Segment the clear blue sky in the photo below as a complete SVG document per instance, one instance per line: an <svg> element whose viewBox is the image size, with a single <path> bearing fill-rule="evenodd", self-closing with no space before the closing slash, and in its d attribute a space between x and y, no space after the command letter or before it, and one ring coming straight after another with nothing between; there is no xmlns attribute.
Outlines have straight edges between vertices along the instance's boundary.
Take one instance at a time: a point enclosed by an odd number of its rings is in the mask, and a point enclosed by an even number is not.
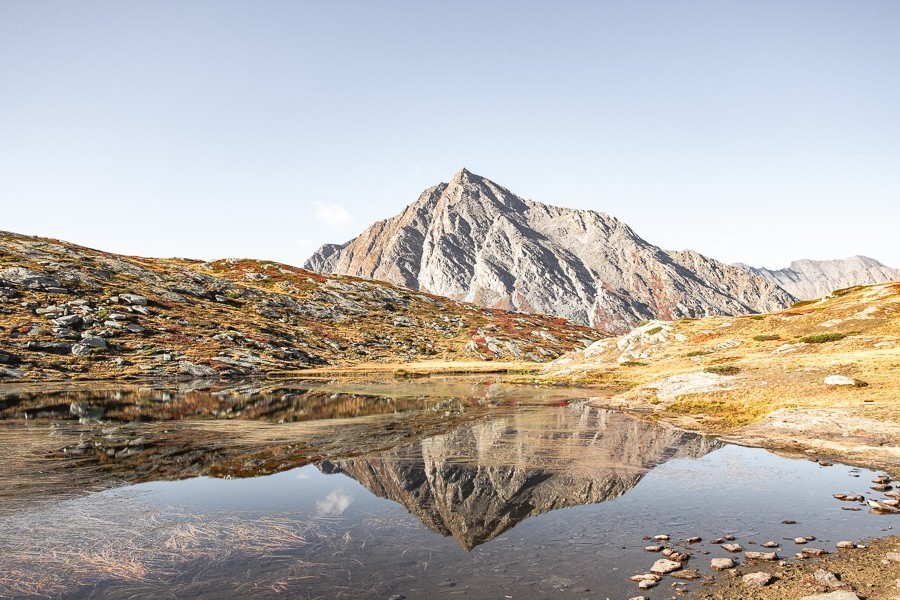
<svg viewBox="0 0 900 600"><path fill-rule="evenodd" d="M0 229L61 238L99 248L142 255L199 257L250 256L300 264L320 243L346 241L376 220L396 214L426 187L449 179L462 165L536 201L607 212L626 221L644 238L667 249L691 248L723 260L776 267L794 258L838 258L861 252L900 268L900 2L771 1L373 2L307 1L48 2L1 0L0 10Z"/></svg>

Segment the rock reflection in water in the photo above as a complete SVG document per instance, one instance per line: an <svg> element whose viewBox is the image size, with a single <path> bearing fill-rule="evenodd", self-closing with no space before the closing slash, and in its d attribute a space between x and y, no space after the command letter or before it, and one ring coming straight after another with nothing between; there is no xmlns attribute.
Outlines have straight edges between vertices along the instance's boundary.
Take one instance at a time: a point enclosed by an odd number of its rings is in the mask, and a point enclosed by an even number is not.
<svg viewBox="0 0 900 600"><path fill-rule="evenodd" d="M720 446L718 442L701 436L644 422L621 414L582 405L575 405L557 410L524 411L472 425L368 457L322 462L319 467L325 473L346 473L377 495L401 503L430 529L455 539L466 551L491 540L527 518L561 508L603 502L620 496L635 486L650 469L674 457L699 457Z"/></svg>

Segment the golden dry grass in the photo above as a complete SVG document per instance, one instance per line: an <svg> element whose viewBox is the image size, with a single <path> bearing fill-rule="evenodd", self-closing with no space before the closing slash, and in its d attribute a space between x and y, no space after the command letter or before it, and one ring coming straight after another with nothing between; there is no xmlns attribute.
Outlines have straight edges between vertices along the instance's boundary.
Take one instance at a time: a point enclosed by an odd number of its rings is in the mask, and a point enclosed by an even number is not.
<svg viewBox="0 0 900 600"><path fill-rule="evenodd" d="M810 302L779 312L755 316L685 319L666 325L671 328L659 340L659 333L639 348L647 355L621 363L621 350L612 339L604 350L592 356L574 352L574 362L555 365L539 379L545 382L616 386L619 392L612 401L622 407L643 410L683 427L714 433L731 433L754 424L783 409L802 411L839 410L852 417L900 425L900 283L855 288L824 300ZM684 394L662 395L657 386L679 376L718 372L736 374L722 379L721 387L732 389L700 389ZM858 386L825 385L826 376L841 375L857 380Z"/></svg>

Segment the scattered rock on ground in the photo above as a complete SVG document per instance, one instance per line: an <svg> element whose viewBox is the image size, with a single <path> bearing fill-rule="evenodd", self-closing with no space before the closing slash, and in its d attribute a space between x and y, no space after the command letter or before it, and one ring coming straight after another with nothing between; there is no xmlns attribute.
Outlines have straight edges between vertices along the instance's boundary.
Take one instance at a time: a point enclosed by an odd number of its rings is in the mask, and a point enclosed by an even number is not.
<svg viewBox="0 0 900 600"><path fill-rule="evenodd" d="M800 599L802 600L862 600L856 594L845 590L841 590L828 593L805 596Z"/></svg>
<svg viewBox="0 0 900 600"><path fill-rule="evenodd" d="M713 558L711 561L711 568L714 570L725 570L733 568L736 566L736 562L731 558Z"/></svg>
<svg viewBox="0 0 900 600"><path fill-rule="evenodd" d="M768 585L773 580L773 576L771 574L763 572L754 572L743 576L742 580L745 585L758 587L762 587Z"/></svg>

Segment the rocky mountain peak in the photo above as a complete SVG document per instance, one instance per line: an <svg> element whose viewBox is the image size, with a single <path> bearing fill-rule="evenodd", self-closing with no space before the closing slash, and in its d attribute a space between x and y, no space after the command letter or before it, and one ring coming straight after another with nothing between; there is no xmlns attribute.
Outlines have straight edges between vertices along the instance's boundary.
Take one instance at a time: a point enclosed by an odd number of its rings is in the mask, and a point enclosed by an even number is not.
<svg viewBox="0 0 900 600"><path fill-rule="evenodd" d="M692 252L667 252L643 240L628 225L604 213L558 207L527 200L488 179L462 169L448 182L425 190L418 201L393 218L377 222L348 244L323 246L304 266L310 270L382 280L492 308L555 315L612 332L622 332L649 318L673 318L756 312L783 308L795 300L771 281Z"/></svg>

